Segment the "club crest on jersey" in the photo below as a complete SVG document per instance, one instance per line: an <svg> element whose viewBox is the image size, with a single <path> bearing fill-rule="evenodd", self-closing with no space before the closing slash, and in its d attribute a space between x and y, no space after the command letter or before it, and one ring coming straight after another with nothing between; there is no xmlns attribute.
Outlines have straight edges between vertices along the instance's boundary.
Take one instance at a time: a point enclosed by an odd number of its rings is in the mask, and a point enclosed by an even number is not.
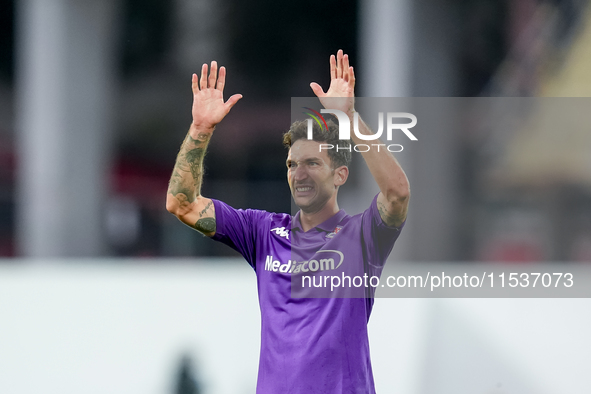
<svg viewBox="0 0 591 394"><path fill-rule="evenodd" d="M326 235L326 238L332 238L344 227L340 226L337 226L332 232Z"/></svg>
<svg viewBox="0 0 591 394"><path fill-rule="evenodd" d="M286 237L284 238L289 239L289 230L288 230L284 227L277 227L270 230L272 232L274 232L281 237Z"/></svg>

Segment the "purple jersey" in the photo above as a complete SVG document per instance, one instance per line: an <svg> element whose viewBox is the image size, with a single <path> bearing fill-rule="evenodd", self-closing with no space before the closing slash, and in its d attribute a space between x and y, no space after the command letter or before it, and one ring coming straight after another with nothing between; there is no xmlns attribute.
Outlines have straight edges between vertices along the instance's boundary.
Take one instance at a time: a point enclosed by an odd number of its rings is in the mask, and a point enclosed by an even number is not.
<svg viewBox="0 0 591 394"><path fill-rule="evenodd" d="M375 393L371 367L367 328L367 324L373 304L373 298L292 298L292 279L307 274L316 275L366 275L380 276L384 264L402 227L389 227L384 224L377 209L377 195L368 209L361 214L349 217L343 209L321 224L304 233L300 226L299 213L294 217L257 210L237 210L220 201L214 200L216 219L216 233L213 238L230 246L242 254L256 272L261 313L261 350L258 376L257 393L273 394L348 393Z"/></svg>

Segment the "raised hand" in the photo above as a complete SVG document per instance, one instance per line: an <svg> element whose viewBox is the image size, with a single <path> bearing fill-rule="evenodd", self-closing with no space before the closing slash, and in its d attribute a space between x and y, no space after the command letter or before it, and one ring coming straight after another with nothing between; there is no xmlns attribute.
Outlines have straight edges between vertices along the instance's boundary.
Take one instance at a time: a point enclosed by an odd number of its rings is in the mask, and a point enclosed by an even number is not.
<svg viewBox="0 0 591 394"><path fill-rule="evenodd" d="M343 54L343 50L339 50L336 57L331 54L330 61L331 82L327 92L324 92L320 85L314 82L310 84L311 88L325 108L339 109L350 115L354 112L354 95L355 77L353 67L349 65L349 59L347 54Z"/></svg>
<svg viewBox="0 0 591 394"><path fill-rule="evenodd" d="M243 95L238 94L232 95L225 103L223 99L223 91L225 83L226 71L225 67L220 67L218 76L217 62L212 60L209 76L208 75L208 64L203 64L201 72L201 77L199 81L197 74L193 74L192 78L193 104L192 108L193 124L198 128L204 130L212 129L228 114L230 110Z"/></svg>

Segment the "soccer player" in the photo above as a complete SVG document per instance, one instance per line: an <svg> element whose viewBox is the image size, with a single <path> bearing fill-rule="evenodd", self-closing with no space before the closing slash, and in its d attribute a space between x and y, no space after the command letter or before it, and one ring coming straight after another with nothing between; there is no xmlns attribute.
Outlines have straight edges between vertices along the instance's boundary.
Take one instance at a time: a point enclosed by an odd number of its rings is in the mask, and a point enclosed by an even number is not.
<svg viewBox="0 0 591 394"><path fill-rule="evenodd" d="M224 243L241 253L256 272L262 323L261 348L257 387L257 393L375 393L370 359L367 324L373 305L372 295L360 298L292 298L292 277L325 274L342 277L344 287L347 276L378 276L405 222L410 193L407 177L395 158L386 150L375 147L361 154L381 191L362 214L351 216L339 208L337 201L338 190L347 180L351 156L350 141L338 140L338 128L331 121L328 130L315 126L312 140L307 139L306 122L295 122L284 136L284 144L289 147L287 162L287 179L294 200L300 211L294 216L257 210L237 210L220 201L200 195L203 171L203 159L207 146L216 126L242 96L233 94L225 103L223 98L226 70L212 61L208 76L208 64L203 65L200 78L194 73L192 83L194 98L192 111L193 122L179 152L167 192L167 209L184 223L211 238ZM310 87L324 106L345 112L353 123L355 76L347 55L340 50L330 57L331 84L326 92L315 82ZM361 119L359 127L361 134L373 134ZM320 144L339 145L340 149L320 149ZM353 133L353 143L364 142Z"/></svg>

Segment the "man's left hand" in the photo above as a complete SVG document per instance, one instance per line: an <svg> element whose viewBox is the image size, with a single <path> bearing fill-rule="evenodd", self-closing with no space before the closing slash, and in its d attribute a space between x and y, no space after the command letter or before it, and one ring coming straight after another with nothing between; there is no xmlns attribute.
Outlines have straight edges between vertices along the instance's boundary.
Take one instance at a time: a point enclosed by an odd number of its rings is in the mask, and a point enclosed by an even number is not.
<svg viewBox="0 0 591 394"><path fill-rule="evenodd" d="M352 116L354 112L354 95L355 77L353 67L349 65L349 59L347 54L343 54L343 50L339 50L336 56L331 54L330 61L331 82L327 92L324 92L320 85L314 82L310 84L312 89L324 107L344 111L347 115Z"/></svg>

